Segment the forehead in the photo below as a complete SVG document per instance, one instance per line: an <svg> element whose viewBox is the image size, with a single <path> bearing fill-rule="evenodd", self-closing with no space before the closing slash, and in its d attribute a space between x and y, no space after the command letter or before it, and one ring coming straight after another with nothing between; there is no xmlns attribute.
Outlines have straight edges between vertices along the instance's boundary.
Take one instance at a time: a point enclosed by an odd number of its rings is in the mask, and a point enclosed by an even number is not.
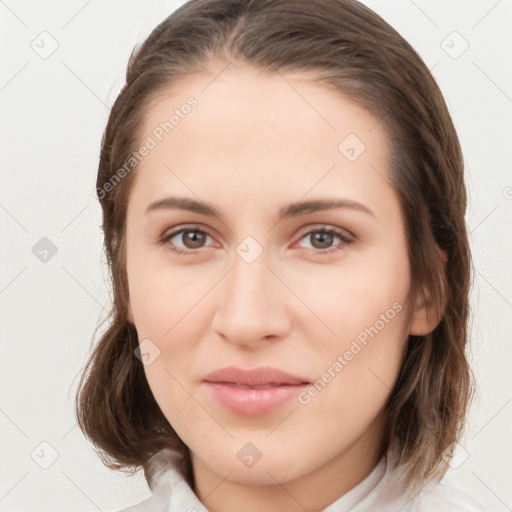
<svg viewBox="0 0 512 512"><path fill-rule="evenodd" d="M210 196L214 193L233 195L233 191L239 191L239 206L250 197L266 196L267 200L280 197L294 201L312 191L322 194L332 193L334 188L373 203L380 194L392 199L392 191L387 183L388 167L388 138L381 123L355 102L311 80L312 76L304 73L263 73L251 68L232 68L228 67L207 75L191 75L157 97L148 109L140 135L140 144L151 138L154 146L137 167L134 189L137 195L143 194L147 200L158 198L166 187L177 187L184 191Z"/></svg>
<svg viewBox="0 0 512 512"><path fill-rule="evenodd" d="M353 99L318 82L313 82L314 76L310 73L261 72L250 67L232 69L229 65L220 71L212 70L212 74L194 75L181 79L158 96L151 104L147 112L142 132L146 134L168 121L175 112L172 130L176 143L187 127L193 128L195 134L211 141L211 146L216 148L218 143L243 141L245 147L255 135L260 141L277 143L276 136L284 137L286 141L296 141L306 138L312 142L304 147L317 146L322 138L328 147L336 146L342 134L355 133L364 141L375 142L384 134L379 130L370 135L378 121ZM191 110L186 106L191 97L198 105ZM184 122L188 116L192 121ZM180 110L188 111L183 115Z"/></svg>

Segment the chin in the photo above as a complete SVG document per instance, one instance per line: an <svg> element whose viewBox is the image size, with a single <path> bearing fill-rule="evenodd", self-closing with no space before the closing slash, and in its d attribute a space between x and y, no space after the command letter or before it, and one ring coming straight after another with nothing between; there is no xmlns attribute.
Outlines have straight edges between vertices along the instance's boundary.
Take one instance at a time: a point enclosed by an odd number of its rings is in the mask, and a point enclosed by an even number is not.
<svg viewBox="0 0 512 512"><path fill-rule="evenodd" d="M203 459L203 464L207 465L210 471L218 475L222 478L227 475L226 480L233 483L243 485L270 485L283 484L301 477L308 473L308 467L311 466L310 471L314 470L311 457L306 458L302 461L297 459L296 454L290 453L288 454L281 451L272 450L267 456L263 451L260 458L250 466L246 466L237 456L226 458L212 457L208 460Z"/></svg>

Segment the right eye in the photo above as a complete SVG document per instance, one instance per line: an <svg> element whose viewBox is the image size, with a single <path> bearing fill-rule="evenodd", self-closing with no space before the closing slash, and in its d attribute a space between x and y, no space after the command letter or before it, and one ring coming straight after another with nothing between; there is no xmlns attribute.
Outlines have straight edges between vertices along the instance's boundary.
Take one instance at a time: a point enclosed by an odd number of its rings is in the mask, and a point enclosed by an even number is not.
<svg viewBox="0 0 512 512"><path fill-rule="evenodd" d="M197 252L197 250L203 247L208 237L211 238L209 234L203 230L195 226L185 226L165 234L160 240L160 244L165 246L174 252L180 254L191 254ZM172 241L175 237L176 241Z"/></svg>

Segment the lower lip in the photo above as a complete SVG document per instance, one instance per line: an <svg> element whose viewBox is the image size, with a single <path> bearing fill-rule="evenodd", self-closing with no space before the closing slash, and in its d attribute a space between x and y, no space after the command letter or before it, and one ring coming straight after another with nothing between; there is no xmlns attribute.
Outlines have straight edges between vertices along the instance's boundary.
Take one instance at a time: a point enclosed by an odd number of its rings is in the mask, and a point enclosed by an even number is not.
<svg viewBox="0 0 512 512"><path fill-rule="evenodd" d="M248 416L260 416L271 412L288 402L299 394L302 390L306 388L308 384L296 385L282 385L273 387L256 389L238 387L222 383L205 382L206 385L213 397L222 405L228 409L236 413Z"/></svg>

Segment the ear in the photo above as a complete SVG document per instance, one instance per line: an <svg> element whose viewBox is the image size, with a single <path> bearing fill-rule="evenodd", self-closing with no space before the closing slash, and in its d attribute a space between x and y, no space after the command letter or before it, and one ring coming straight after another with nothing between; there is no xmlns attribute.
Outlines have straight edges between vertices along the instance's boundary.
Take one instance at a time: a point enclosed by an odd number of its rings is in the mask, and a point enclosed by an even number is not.
<svg viewBox="0 0 512 512"><path fill-rule="evenodd" d="M417 335L419 336L428 334L432 332L442 319L443 312L436 314L435 308L426 290L424 294L419 288L416 292L414 307L411 324L409 332L412 335ZM447 255L445 251L438 248L441 260L443 261L443 265L445 265L447 261ZM446 298L444 288L441 281L440 285L442 289L443 297Z"/></svg>

